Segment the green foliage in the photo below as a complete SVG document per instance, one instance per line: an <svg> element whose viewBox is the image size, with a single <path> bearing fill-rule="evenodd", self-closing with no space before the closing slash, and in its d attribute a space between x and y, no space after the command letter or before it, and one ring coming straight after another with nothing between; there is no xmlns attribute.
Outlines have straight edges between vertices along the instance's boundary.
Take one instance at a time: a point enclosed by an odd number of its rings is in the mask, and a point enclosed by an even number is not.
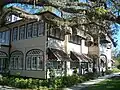
<svg viewBox="0 0 120 90"><path fill-rule="evenodd" d="M113 70L108 70L104 73L109 74L120 72L120 69L116 68L111 69Z"/></svg>
<svg viewBox="0 0 120 90"><path fill-rule="evenodd" d="M46 80L35 79L31 78L27 78L27 79L25 78L13 76L4 76L1 78L0 79L0 85L5 85L9 86L14 87L25 89L40 89L42 88L42 90L44 90L43 88L46 88L45 90L48 88L49 88L50 84L52 87L50 87L51 89L52 90L52 88L54 88L53 90L55 90L57 88L69 87L73 85L77 85L76 84L84 82L91 79L95 79L94 78L92 78L96 76L92 73L88 73L84 75L77 75L76 73L71 76L67 76L59 77L54 78L52 81L50 79Z"/></svg>
<svg viewBox="0 0 120 90"><path fill-rule="evenodd" d="M96 7L95 10L98 15L104 15L109 11L107 10L102 7Z"/></svg>

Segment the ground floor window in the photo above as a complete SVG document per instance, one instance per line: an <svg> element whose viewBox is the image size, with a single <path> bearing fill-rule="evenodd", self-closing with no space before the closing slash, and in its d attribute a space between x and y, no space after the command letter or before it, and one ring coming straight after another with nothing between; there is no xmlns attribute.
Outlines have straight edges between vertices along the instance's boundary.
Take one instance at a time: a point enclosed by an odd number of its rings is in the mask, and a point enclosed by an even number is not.
<svg viewBox="0 0 120 90"><path fill-rule="evenodd" d="M20 51L15 51L11 53L10 64L10 69L23 69L23 61L24 57L22 52Z"/></svg>
<svg viewBox="0 0 120 90"><path fill-rule="evenodd" d="M64 68L64 64L63 61L52 61L50 62L53 69L58 69L59 70Z"/></svg>
<svg viewBox="0 0 120 90"><path fill-rule="evenodd" d="M70 67L71 69L75 68L79 68L80 66L80 62L70 62Z"/></svg>
<svg viewBox="0 0 120 90"><path fill-rule="evenodd" d="M6 53L2 51L0 51L0 72L2 72L3 73L7 66L5 65L7 65L7 61L8 57Z"/></svg>
<svg viewBox="0 0 120 90"><path fill-rule="evenodd" d="M26 69L29 70L42 70L44 65L43 66L44 62L43 64L44 58L44 54L42 50L38 49L35 49L28 51L26 55Z"/></svg>
<svg viewBox="0 0 120 90"><path fill-rule="evenodd" d="M0 57L0 72L3 72L4 71L6 67L7 57Z"/></svg>

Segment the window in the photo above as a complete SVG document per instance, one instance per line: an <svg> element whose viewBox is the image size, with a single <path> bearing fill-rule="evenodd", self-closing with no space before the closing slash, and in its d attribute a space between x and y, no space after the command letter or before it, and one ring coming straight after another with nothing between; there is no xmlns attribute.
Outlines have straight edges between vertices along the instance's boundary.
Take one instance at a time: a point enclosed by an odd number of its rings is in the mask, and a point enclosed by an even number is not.
<svg viewBox="0 0 120 90"><path fill-rule="evenodd" d="M15 51L11 53L10 64L10 69L23 69L23 53L20 51Z"/></svg>
<svg viewBox="0 0 120 90"><path fill-rule="evenodd" d="M39 22L38 23L38 36L40 36L44 34L44 23L45 22L41 21Z"/></svg>
<svg viewBox="0 0 120 90"><path fill-rule="evenodd" d="M19 27L19 40L21 40L25 39L25 25L23 25Z"/></svg>
<svg viewBox="0 0 120 90"><path fill-rule="evenodd" d="M32 69L37 69L37 56L33 56L32 59Z"/></svg>
<svg viewBox="0 0 120 90"><path fill-rule="evenodd" d="M26 64L27 68L26 66L27 70L29 70L31 69L31 57L29 55L27 58Z"/></svg>
<svg viewBox="0 0 120 90"><path fill-rule="evenodd" d="M27 25L27 38L31 38L32 36L33 25L34 24L30 23L28 24Z"/></svg>
<svg viewBox="0 0 120 90"><path fill-rule="evenodd" d="M53 61L52 63L52 67L55 69L62 69L63 63L64 62L58 61Z"/></svg>
<svg viewBox="0 0 120 90"><path fill-rule="evenodd" d="M49 25L49 29L48 36L51 37L61 40L64 40L65 38L65 33L60 30L60 28L54 28L50 26Z"/></svg>
<svg viewBox="0 0 120 90"><path fill-rule="evenodd" d="M29 70L39 70L43 69L43 59L44 61L43 55L44 57L43 51L42 51L38 49L35 49L28 51L26 55L26 69Z"/></svg>
<svg viewBox="0 0 120 90"><path fill-rule="evenodd" d="M14 69L18 69L18 57L17 57L12 58L14 59Z"/></svg>
<svg viewBox="0 0 120 90"><path fill-rule="evenodd" d="M18 32L18 27L17 27L13 28L13 30L12 41L16 41L17 40Z"/></svg>
<svg viewBox="0 0 120 90"><path fill-rule="evenodd" d="M81 45L81 40L82 40L80 36L71 35L70 38L69 42Z"/></svg>
<svg viewBox="0 0 120 90"><path fill-rule="evenodd" d="M37 37L38 35L37 36L38 32L38 22L34 22L36 23L33 23L33 37Z"/></svg>

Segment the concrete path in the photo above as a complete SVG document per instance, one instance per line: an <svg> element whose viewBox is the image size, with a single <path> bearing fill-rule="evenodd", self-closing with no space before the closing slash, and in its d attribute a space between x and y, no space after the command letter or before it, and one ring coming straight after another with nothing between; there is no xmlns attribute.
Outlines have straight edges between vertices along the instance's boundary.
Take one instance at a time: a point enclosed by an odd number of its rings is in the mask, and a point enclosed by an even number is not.
<svg viewBox="0 0 120 90"><path fill-rule="evenodd" d="M119 73L115 73L110 75L106 75L102 77L98 77L97 79L88 81L83 83L77 84L79 85L75 85L72 87L62 89L64 90L80 90L84 88L89 86L90 85L96 84L102 81L103 81L108 78L115 76L120 76L120 71Z"/></svg>

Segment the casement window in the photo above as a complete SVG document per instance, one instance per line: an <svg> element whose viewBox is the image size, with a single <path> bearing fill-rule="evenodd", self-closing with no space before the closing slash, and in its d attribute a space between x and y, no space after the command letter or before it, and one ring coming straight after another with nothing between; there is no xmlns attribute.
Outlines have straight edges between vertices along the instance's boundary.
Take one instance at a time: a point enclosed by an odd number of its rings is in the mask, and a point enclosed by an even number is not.
<svg viewBox="0 0 120 90"><path fill-rule="evenodd" d="M41 22L38 22L38 36L43 36L44 32L44 28L45 26L43 21L39 21Z"/></svg>
<svg viewBox="0 0 120 90"><path fill-rule="evenodd" d="M10 69L14 69L14 59L15 58L11 57L10 62Z"/></svg>
<svg viewBox="0 0 120 90"><path fill-rule="evenodd" d="M23 69L23 53L20 51L15 51L11 53L10 64L10 69Z"/></svg>
<svg viewBox="0 0 120 90"><path fill-rule="evenodd" d="M33 24L32 23L28 23L26 28L27 34L27 38L32 38L32 36Z"/></svg>
<svg viewBox="0 0 120 90"><path fill-rule="evenodd" d="M32 69L31 68L31 63L32 59L31 56L29 56L25 59L27 59L26 64L27 71L28 70Z"/></svg>
<svg viewBox="0 0 120 90"><path fill-rule="evenodd" d="M53 65L51 66L55 69L59 69L58 70L63 68L63 62L59 61L54 61L50 63Z"/></svg>
<svg viewBox="0 0 120 90"><path fill-rule="evenodd" d="M16 41L18 37L18 27L14 27L13 29L12 40L12 41Z"/></svg>
<svg viewBox="0 0 120 90"><path fill-rule="evenodd" d="M19 27L19 40L21 40L25 39L25 25L23 25Z"/></svg>
<svg viewBox="0 0 120 90"><path fill-rule="evenodd" d="M69 42L81 45L81 39L82 41L81 37L75 35L71 35L70 38Z"/></svg>
<svg viewBox="0 0 120 90"><path fill-rule="evenodd" d="M18 57L14 57L14 69L18 69Z"/></svg>
<svg viewBox="0 0 120 90"><path fill-rule="evenodd" d="M35 49L28 51L26 55L26 70L42 70L44 65L43 64L43 59L44 61L43 55L44 57L43 51L42 51L38 49Z"/></svg>
<svg viewBox="0 0 120 90"><path fill-rule="evenodd" d="M39 36L37 35L38 33L38 22L34 22L33 25L33 30L32 34L34 35L31 36L35 37Z"/></svg>
<svg viewBox="0 0 120 90"><path fill-rule="evenodd" d="M65 39L65 33L63 32L58 28L54 28L54 29L50 26L48 27L50 27L48 32L48 36L56 39L63 40Z"/></svg>

